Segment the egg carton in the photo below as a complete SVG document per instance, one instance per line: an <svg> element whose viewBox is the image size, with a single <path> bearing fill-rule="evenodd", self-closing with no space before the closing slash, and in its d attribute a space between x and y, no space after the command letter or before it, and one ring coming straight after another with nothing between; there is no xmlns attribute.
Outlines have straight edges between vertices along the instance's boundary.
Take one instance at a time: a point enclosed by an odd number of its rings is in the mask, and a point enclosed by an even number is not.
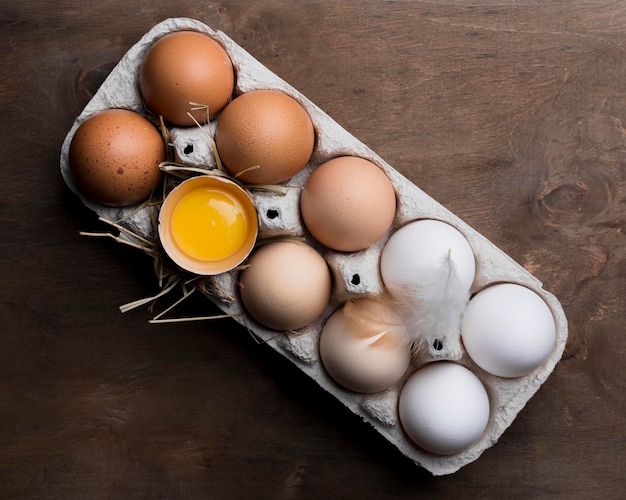
<svg viewBox="0 0 626 500"><path fill-rule="evenodd" d="M126 53L75 121L63 143L60 163L63 177L69 188L81 198L85 205L109 221L118 221L132 231L145 237L156 238L151 208L111 208L96 204L81 196L71 176L68 163L69 144L78 126L93 113L109 108L125 108L146 115L138 84L138 69L148 48L160 37L174 31L193 30L203 33L220 43L230 56L236 72L235 95L258 89L278 89L293 97L308 111L316 131L316 146L308 165L285 183L286 193L284 197L270 192L251 191L259 218L259 239L283 235L302 236L322 254L332 271L334 282L331 300L322 315L312 324L294 332L280 333L263 327L247 314L238 298L237 271L231 271L207 279L215 292L207 295L220 309L250 330L259 340L284 356L383 436L408 458L435 475L449 474L472 462L495 443L550 374L561 357L567 340L567 321L558 300L544 289L538 280L493 244L403 176L369 148L345 130L310 100L260 63L222 32L215 31L203 23L189 18L170 18L154 26ZM322 366L318 348L321 329L328 316L348 299L381 294L384 289L379 270L379 260L384 243L393 231L411 221L427 218L441 220L457 228L468 239L476 258L476 273L471 292L475 293L494 283L509 282L526 286L543 298L553 314L556 326L556 340L550 356L542 365L526 376L510 379L497 377L480 369L465 352L460 337L445 340L429 339L428 352L408 368L405 376L390 389L374 394L360 394L344 389L332 380ZM316 244L303 225L299 210L300 190L313 170L324 161L340 155L351 155L366 158L380 167L389 177L397 195L397 211L393 225L387 234L375 244L362 251L351 253L335 252ZM489 423L480 440L460 454L442 456L425 452L412 443L401 428L397 408L400 391L407 378L424 363L449 359L472 370L484 384L489 394L491 411ZM212 134L213 123L199 127L172 128L169 137L178 161L193 167L215 168L215 159L205 134Z"/></svg>

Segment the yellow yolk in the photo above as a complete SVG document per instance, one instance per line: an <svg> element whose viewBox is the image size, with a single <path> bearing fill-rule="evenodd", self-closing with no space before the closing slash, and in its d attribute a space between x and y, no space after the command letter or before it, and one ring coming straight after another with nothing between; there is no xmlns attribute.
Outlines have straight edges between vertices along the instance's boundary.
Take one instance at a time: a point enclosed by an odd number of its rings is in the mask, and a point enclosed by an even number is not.
<svg viewBox="0 0 626 500"><path fill-rule="evenodd" d="M208 261L225 259L235 253L245 242L249 227L245 211L238 199L222 191L211 188L198 188L183 196L179 201L173 211L171 223L171 231L174 241L183 252L196 259Z"/></svg>

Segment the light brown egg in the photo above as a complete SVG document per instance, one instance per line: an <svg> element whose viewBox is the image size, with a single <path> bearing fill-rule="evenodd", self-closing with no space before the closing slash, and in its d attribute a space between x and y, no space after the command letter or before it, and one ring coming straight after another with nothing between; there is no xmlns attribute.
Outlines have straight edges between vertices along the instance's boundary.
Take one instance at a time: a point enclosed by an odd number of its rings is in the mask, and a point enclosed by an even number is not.
<svg viewBox="0 0 626 500"><path fill-rule="evenodd" d="M260 323L274 330L287 331L302 328L310 324L322 313L330 298L331 288L331 275L325 260L317 251L305 243L297 241L281 241L265 244L254 251L248 261L249 266L240 273L240 290L242 302L248 313Z"/></svg>
<svg viewBox="0 0 626 500"><path fill-rule="evenodd" d="M327 372L337 383L350 390L362 393L373 393L387 389L397 382L405 374L411 359L411 352L406 341L408 335L402 320L389 303L375 298L366 297L350 301L332 314L324 325L320 338L320 357Z"/></svg>
<svg viewBox="0 0 626 500"><path fill-rule="evenodd" d="M159 183L162 177L159 164L166 159L166 149L161 134L153 124L144 117L130 110L118 109L108 109L91 116L80 125L73 136L69 151L69 163L72 176L77 188L86 198L101 204L111 206L129 206L145 200Z"/></svg>
<svg viewBox="0 0 626 500"><path fill-rule="evenodd" d="M232 63L227 53L218 42L201 33L190 31L181 31L166 35L154 43L147 52L140 67L139 78L139 89L148 108L158 115L162 115L166 121L179 126L189 126L194 125L193 119L189 117L188 112L200 123L206 122L207 114L206 109L192 110L195 106L189 103L197 103L208 107L210 119L220 113L232 97L235 75Z"/></svg>
<svg viewBox="0 0 626 500"><path fill-rule="evenodd" d="M387 175L376 165L366 159L351 156L333 158L315 169L305 184L301 194L300 205L302 217L306 227L316 240L332 249L342 251L356 251L364 249L375 243L388 231L394 219L396 208L395 192Z"/></svg>
<svg viewBox="0 0 626 500"><path fill-rule="evenodd" d="M256 184L277 184L290 178L306 166L313 151L315 139L314 127L306 110L294 99L281 91L273 90L258 90L245 93L233 100L224 110L217 123L215 139L218 152L223 163L230 172L244 182Z"/></svg>

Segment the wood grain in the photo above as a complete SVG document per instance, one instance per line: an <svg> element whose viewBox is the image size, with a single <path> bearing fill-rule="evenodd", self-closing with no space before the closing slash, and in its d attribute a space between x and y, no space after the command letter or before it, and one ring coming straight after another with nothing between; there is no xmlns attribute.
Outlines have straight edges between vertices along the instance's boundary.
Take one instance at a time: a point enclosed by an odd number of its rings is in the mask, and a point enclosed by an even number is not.
<svg viewBox="0 0 626 500"><path fill-rule="evenodd" d="M185 2L126 0L95 3L31 0L1 6L0 146L2 154L0 268L0 495L4 498L570 498L622 498L626 487L626 405L626 237L626 7L623 2L578 1L526 2L285 1ZM255 341L232 321L150 326L147 308L121 314L117 306L157 292L151 265L141 254L111 242L80 237L78 231L103 229L62 183L58 165L61 144L72 122L123 54L152 26L167 17L194 17L225 33L304 94L406 176L529 269L562 301L571 331L565 355L550 378L493 448L454 475L435 479L412 464L286 361ZM179 307L180 314L214 311L202 298L193 298Z"/></svg>

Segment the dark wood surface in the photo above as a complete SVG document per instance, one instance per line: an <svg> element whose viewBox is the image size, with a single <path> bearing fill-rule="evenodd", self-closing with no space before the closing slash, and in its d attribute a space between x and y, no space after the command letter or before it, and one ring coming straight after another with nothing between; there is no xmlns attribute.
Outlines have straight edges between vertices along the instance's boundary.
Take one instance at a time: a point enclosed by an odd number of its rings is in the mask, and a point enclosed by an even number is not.
<svg viewBox="0 0 626 500"><path fill-rule="evenodd" d="M229 1L114 0L103 2L31 0L0 5L0 81L2 177L0 183L0 498L117 498L623 498L626 493L626 361L626 3L594 1L521 2L297 1ZM150 326L147 308L121 314L117 306L158 291L150 263L142 254L109 241L78 236L79 231L103 229L63 184L58 167L61 144L73 121L120 57L152 26L167 17L191 16L223 31L304 94L396 168L535 274L562 301L570 326L568 346L555 371L494 447L454 475L435 478L419 469L288 362L254 340L232 321ZM181 306L180 314L208 309L208 302L198 297Z"/></svg>

